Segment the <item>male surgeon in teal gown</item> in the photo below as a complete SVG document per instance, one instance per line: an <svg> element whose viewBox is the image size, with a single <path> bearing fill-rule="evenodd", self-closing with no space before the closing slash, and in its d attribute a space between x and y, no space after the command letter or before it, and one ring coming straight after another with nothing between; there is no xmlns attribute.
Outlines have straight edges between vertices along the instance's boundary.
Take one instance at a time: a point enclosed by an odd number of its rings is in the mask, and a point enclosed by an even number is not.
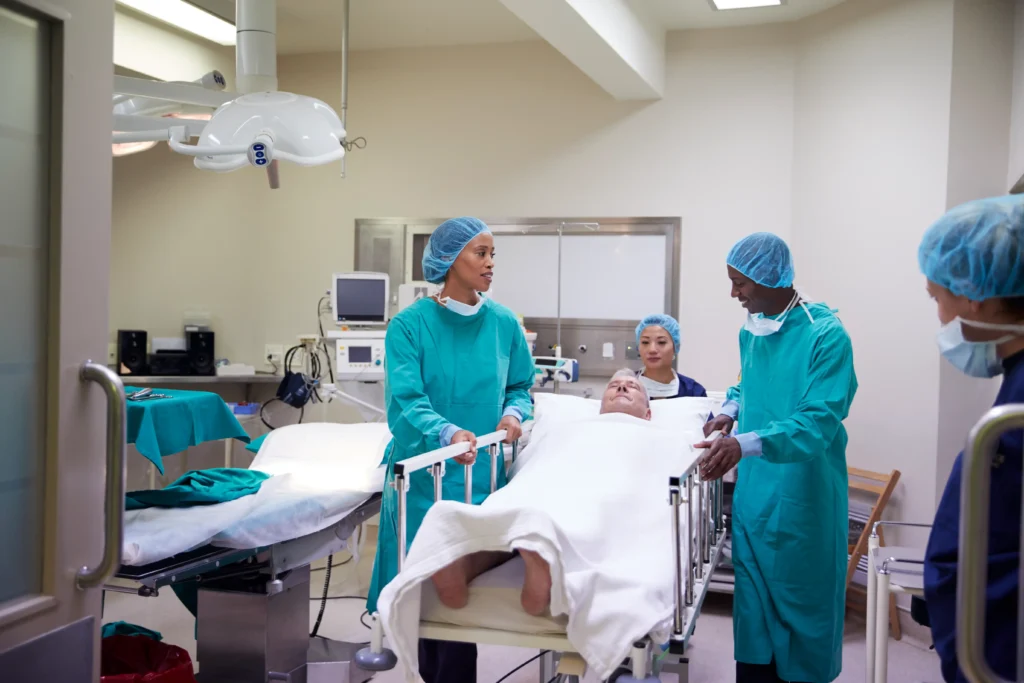
<svg viewBox="0 0 1024 683"><path fill-rule="evenodd" d="M805 302L793 287L794 271L788 246L775 235L760 232L737 242L726 259L733 295L749 313L740 337L741 375L718 416L704 428L707 435L718 429L728 433L738 421L737 435L696 445L707 449L700 468L705 479L717 479L738 464L738 477L733 499L732 547L735 572L734 633L737 683L830 683L841 672L848 523L846 432L842 423L847 416L857 388L850 337L833 310L822 304Z"/></svg>
<svg viewBox="0 0 1024 683"><path fill-rule="evenodd" d="M447 220L432 233L423 256L423 273L428 282L444 285L438 296L421 299L395 316L386 333L386 411L392 438L386 454L388 484L384 489L378 544L367 604L368 611L375 612L380 591L398 572L397 494L391 486L395 463L453 443L468 442L475 448L476 436L507 429L509 444L521 435L520 424L532 414L529 392L534 382L534 366L530 349L516 317L510 310L480 295L490 287L494 266L493 235L483 222L472 217ZM426 683L475 683L477 652L474 644L422 640L419 647L420 673ZM410 545L435 495L429 470L412 473L407 499L407 538ZM480 504L490 492L490 458L479 458L473 450L455 460L464 464L473 464L473 503ZM443 482L443 498L464 501L464 467L448 467ZM498 467L498 486L506 484L505 467Z"/></svg>

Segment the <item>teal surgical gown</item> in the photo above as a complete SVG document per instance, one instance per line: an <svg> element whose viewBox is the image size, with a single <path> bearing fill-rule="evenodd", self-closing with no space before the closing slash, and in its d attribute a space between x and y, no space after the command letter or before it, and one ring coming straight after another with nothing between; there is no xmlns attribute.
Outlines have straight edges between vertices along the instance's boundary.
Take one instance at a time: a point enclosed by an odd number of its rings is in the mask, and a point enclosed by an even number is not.
<svg viewBox="0 0 1024 683"><path fill-rule="evenodd" d="M843 424L857 389L851 342L840 320L823 304L808 305L813 324L802 307L794 308L777 334L759 337L744 330L740 334L741 372L740 383L729 391L729 399L739 402L737 433L754 432L761 439L762 455L744 457L738 465L738 478L733 500L733 562L735 570L734 623L735 660L751 664L768 664L774 659L779 677L789 682L828 683L841 673L847 555L848 517L847 435Z"/></svg>
<svg viewBox="0 0 1024 683"><path fill-rule="evenodd" d="M387 478L383 496L377 550L367 603L368 611L375 613L380 590L398 573L397 493L392 487L394 463L442 447L438 437L449 423L480 436L494 432L506 408L517 408L525 420L533 413L529 393L534 381L534 366L529 346L513 312L487 298L475 314L467 317L449 310L427 297L398 313L389 325L386 337L386 378L385 399L388 423L393 438L386 452ZM434 497L433 481L428 468L411 474L407 499L407 545L411 543ZM490 493L490 458L481 450L473 468L473 504L481 503ZM447 463L442 493L445 500L464 501L464 467ZM505 468L498 466L498 487L506 483Z"/></svg>

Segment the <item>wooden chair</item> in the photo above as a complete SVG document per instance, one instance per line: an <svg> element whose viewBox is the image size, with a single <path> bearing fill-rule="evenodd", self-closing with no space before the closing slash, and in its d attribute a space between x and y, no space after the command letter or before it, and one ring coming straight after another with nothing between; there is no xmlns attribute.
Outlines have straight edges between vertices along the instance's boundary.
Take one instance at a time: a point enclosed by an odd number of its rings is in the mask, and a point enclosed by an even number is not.
<svg viewBox="0 0 1024 683"><path fill-rule="evenodd" d="M867 522L856 543L848 546L848 567L846 579L847 589L846 605L863 612L866 604L866 589L852 582L853 577L863 558L865 562L869 536L875 523L879 521L901 475L898 470L892 470L888 475L850 467L848 467L849 489L875 496L875 502L868 517ZM901 640L901 631L895 597L890 595L889 613L891 634L895 640ZM881 527L878 531L880 546L886 545ZM859 600L852 594L859 594Z"/></svg>

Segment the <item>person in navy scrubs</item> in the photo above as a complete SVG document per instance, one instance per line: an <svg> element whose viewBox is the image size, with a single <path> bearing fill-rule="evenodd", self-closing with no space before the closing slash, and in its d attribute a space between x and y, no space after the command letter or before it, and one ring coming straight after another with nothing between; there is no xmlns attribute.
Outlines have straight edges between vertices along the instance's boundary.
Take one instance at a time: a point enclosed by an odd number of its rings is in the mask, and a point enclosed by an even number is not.
<svg viewBox="0 0 1024 683"><path fill-rule="evenodd" d="M941 328L936 341L944 358L966 375L985 379L1003 375L995 406L1024 402L1024 197L1015 196L978 200L953 209L928 230L919 248L919 262L930 296L936 301ZM992 670L1003 679L1016 681L1017 611L1020 545L1022 453L1024 442L1020 430L1002 435L992 467L985 618L985 656ZM949 683L967 681L958 665L956 651L956 601L962 453L956 459L939 504L927 546L924 570L925 603L936 650L940 656L943 679Z"/></svg>
<svg viewBox="0 0 1024 683"><path fill-rule="evenodd" d="M644 365L637 375L652 400L669 398L692 397L706 397L707 393L704 387L693 379L676 372L674 368L675 362L680 346L680 325L672 316L661 314L646 316L636 328L636 338L638 350Z"/></svg>

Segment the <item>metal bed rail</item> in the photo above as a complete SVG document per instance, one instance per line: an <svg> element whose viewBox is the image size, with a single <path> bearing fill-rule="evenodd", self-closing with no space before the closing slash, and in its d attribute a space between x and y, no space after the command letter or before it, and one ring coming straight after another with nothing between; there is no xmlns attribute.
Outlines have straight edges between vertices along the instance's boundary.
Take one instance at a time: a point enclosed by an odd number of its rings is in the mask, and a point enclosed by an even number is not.
<svg viewBox="0 0 1024 683"><path fill-rule="evenodd" d="M956 611L957 647L958 664L965 677L972 683L1001 683L1006 680L992 670L985 658L985 620L990 492L993 462L1000 437L1008 431L1024 429L1024 404L996 406L984 415L970 432L962 461L962 469ZM1017 668L1016 681L1024 680L1024 627L1024 607L1018 594Z"/></svg>
<svg viewBox="0 0 1024 683"><path fill-rule="evenodd" d="M876 657L877 651L886 651L889 632L888 623L877 623L878 599L886 599L887 590L880 592L878 588L878 578L875 568L873 551L880 548L880 538L878 531L880 527L930 528L931 524L914 523L880 520L873 524L868 541L868 550L865 557L867 565L866 578L866 607L865 611L866 625L866 683L872 683L884 676L886 665L883 658Z"/></svg>
<svg viewBox="0 0 1024 683"><path fill-rule="evenodd" d="M697 458L680 476L669 478L669 502L672 509L672 519L674 570L674 611L670 651L674 654L681 654L692 631L693 621L686 618L688 609L693 608L695 614L699 606L695 607L695 594L699 593L702 600L711 577L725 529L724 518L722 513L723 483L721 478L713 481L703 481L698 471L701 458ZM706 439L711 442L723 436L719 430ZM685 517L682 510L685 505Z"/></svg>

